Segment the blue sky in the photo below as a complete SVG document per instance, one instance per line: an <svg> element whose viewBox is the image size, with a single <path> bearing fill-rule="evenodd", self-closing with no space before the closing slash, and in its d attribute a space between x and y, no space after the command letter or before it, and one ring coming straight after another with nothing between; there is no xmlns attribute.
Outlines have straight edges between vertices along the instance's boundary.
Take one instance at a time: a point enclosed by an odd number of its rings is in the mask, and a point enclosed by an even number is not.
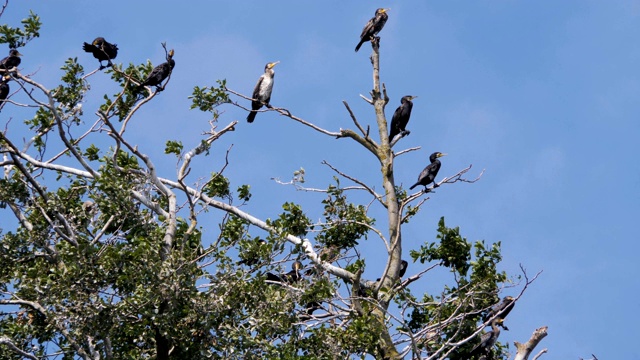
<svg viewBox="0 0 640 360"><path fill-rule="evenodd" d="M405 251L427 240L434 240L438 218L444 215L449 226L458 226L470 240L502 241L504 259L502 269L517 275L521 263L531 275L544 270L507 319L510 331L501 333L501 342L526 341L537 326L549 325L549 335L539 346L550 350L542 359L576 359L594 354L607 359L640 359L640 351L636 350L638 313L634 311L639 293L638 236L632 225L640 220L640 144L640 100L640 1L439 1L315 2L299 1L253 2L171 1L135 2L12 1L1 22L16 25L31 9L42 17L42 36L24 48L21 69L49 87L55 86L62 73L59 69L67 57L77 57L89 73L98 62L80 48L99 35L119 45L118 63L163 62L162 41L175 50L176 66L167 90L133 120L128 133L144 152L156 157L162 173L169 178L175 174L175 158L162 156L165 140L176 139L195 146L208 127L206 114L188 110L192 86L208 86L225 77L229 88L249 95L266 62L278 60L272 103L331 131L353 126L341 102L346 99L362 123L373 124L373 110L358 97L371 89L370 45L354 54L360 31L377 7L390 7L389 20L381 35L381 76L392 100L386 110L389 119L404 94L417 95L408 129L412 132L394 148L423 147L396 159L396 182L411 185L434 151L446 152L439 179L473 163L472 176L487 169L478 184L457 184L439 189L403 233ZM254 196L246 210L263 218L276 216L283 201L294 200L307 206L311 218L319 218L321 195L300 193L269 180L275 176L287 181L294 170L305 167L309 187L326 187L334 173L319 164L324 160L380 188L377 162L352 141L331 139L273 113L260 113L253 124L245 123L246 113L230 106L223 108L222 124L239 119L238 129L214 145L213 155L193 162L198 177L220 168L225 150L233 144L227 176L236 184L251 183ZM102 94L118 91L103 73L90 77L92 89L84 108L88 124ZM371 259L382 259L383 245L373 237L361 248ZM14 116L14 122L26 117L5 108L1 117ZM375 278L380 270L371 264L366 275ZM419 271L419 264L409 264L409 275ZM433 286L426 277L422 286Z"/></svg>

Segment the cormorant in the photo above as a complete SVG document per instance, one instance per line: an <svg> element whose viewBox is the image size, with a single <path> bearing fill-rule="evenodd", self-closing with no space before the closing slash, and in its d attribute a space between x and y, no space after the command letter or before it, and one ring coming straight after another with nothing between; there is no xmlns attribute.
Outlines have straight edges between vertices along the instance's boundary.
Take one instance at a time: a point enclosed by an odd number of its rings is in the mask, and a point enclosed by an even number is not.
<svg viewBox="0 0 640 360"><path fill-rule="evenodd" d="M23 55L17 51L19 50L15 49L10 49L9 54L10 55L6 57L1 60L0 61L0 69L3 69L8 70L18 66L21 62L20 56L22 56Z"/></svg>
<svg viewBox="0 0 640 360"><path fill-rule="evenodd" d="M246 251L239 256L243 259L237 263L240 264L244 264L248 266L252 266L256 264L260 261L260 253L261 247L267 243L264 239L259 239L256 244Z"/></svg>
<svg viewBox="0 0 640 360"><path fill-rule="evenodd" d="M6 75L2 77L2 81L0 83L0 100L5 101L8 96L10 89L8 82L11 78L10 76Z"/></svg>
<svg viewBox="0 0 640 360"><path fill-rule="evenodd" d="M469 355L471 359L474 357L478 358L481 356L487 356L496 342L500 334L500 330L498 326L502 323L503 319L496 319L491 322L492 331L486 333L481 335L480 343L474 347Z"/></svg>
<svg viewBox="0 0 640 360"><path fill-rule="evenodd" d="M364 27L360 36L360 41L356 46L355 50L357 53L364 42L369 41L381 31L385 24L388 18L387 11L390 9L378 8L375 13L375 16L369 20L367 24Z"/></svg>
<svg viewBox="0 0 640 360"><path fill-rule="evenodd" d="M412 100L418 97L416 96L407 95L401 98L401 105L396 109L392 118L390 131L389 138L389 142L391 142L395 136L401 133L408 135L410 132L405 129L409 121L413 104Z"/></svg>
<svg viewBox="0 0 640 360"><path fill-rule="evenodd" d="M113 65L111 60L116 58L118 50L117 44L112 44L108 42L102 37L97 37L91 44L84 42L83 51L92 53L95 58L99 60L100 64L100 70ZM104 66L101 61L107 61L109 65Z"/></svg>
<svg viewBox="0 0 640 360"><path fill-rule="evenodd" d="M434 182L434 187L438 186L434 181L440 168L442 163L437 158L448 155L438 152L436 152L430 155L430 163L420 174L416 183L410 187L410 191L414 188L419 185L424 185L426 190L427 185Z"/></svg>
<svg viewBox="0 0 640 360"><path fill-rule="evenodd" d="M171 49L168 54L167 58L167 62L161 64L155 67L144 82L140 84L140 87L147 86L156 86L157 91L162 91L164 88L159 85L169 76L173 69L175 65L175 61L173 59L174 51L175 50Z"/></svg>
<svg viewBox="0 0 640 360"><path fill-rule="evenodd" d="M408 267L408 262L404 260L402 260L399 272L399 278L402 278L405 274Z"/></svg>
<svg viewBox="0 0 640 360"><path fill-rule="evenodd" d="M270 272L266 273L266 280L274 282L286 283L290 284L299 281L301 278L299 271L302 267L302 263L299 261L295 261L292 265L292 269L290 272L278 275L274 274Z"/></svg>
<svg viewBox="0 0 640 360"><path fill-rule="evenodd" d="M269 109L271 107L270 103L275 73L273 69L280 61L275 62L267 63L265 66L264 74L261 75L254 89L252 96L252 111L247 115L247 122L252 123L257 115L257 111L265 104Z"/></svg>
<svg viewBox="0 0 640 360"><path fill-rule="evenodd" d="M515 299L510 296L506 296L501 302L493 307L483 318L483 322L487 321L496 315L496 319L504 320L513 308L515 304ZM506 330L510 330L501 322L499 325Z"/></svg>

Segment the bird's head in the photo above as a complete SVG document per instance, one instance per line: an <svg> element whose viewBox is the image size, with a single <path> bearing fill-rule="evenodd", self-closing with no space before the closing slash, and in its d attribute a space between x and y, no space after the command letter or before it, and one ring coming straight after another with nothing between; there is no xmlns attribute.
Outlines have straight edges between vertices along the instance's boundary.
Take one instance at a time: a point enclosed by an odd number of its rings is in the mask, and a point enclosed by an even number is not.
<svg viewBox="0 0 640 360"><path fill-rule="evenodd" d="M21 56L24 54L22 54L16 49L11 49L9 53L10 56Z"/></svg>
<svg viewBox="0 0 640 360"><path fill-rule="evenodd" d="M10 79L11 81L11 76L7 74L2 77L2 82L6 82L5 83L9 81Z"/></svg>
<svg viewBox="0 0 640 360"><path fill-rule="evenodd" d="M277 64L281 62L279 61L274 61L276 62L271 62L266 65L265 68L267 69L271 69L277 65Z"/></svg>
<svg viewBox="0 0 640 360"><path fill-rule="evenodd" d="M376 15L383 14L389 11L391 9L389 8L378 8L376 11Z"/></svg>
<svg viewBox="0 0 640 360"><path fill-rule="evenodd" d="M447 155L446 153L437 152L433 152L435 153L431 154L430 159L431 161L435 161L436 159Z"/></svg>
<svg viewBox="0 0 640 360"><path fill-rule="evenodd" d="M168 58L172 58L174 55L174 49L171 49L168 54Z"/></svg>
<svg viewBox="0 0 640 360"><path fill-rule="evenodd" d="M418 97L418 96L407 95L402 98L402 102L411 101L414 99Z"/></svg>
<svg viewBox="0 0 640 360"><path fill-rule="evenodd" d="M507 301L512 301L515 299L511 296L506 296L504 299Z"/></svg>
<svg viewBox="0 0 640 360"><path fill-rule="evenodd" d="M296 271L298 271L302 268L302 264L301 262L296 260L292 265L292 269Z"/></svg>
<svg viewBox="0 0 640 360"><path fill-rule="evenodd" d="M95 46L100 46L104 44L105 40L103 37L99 37L95 39L92 44Z"/></svg>

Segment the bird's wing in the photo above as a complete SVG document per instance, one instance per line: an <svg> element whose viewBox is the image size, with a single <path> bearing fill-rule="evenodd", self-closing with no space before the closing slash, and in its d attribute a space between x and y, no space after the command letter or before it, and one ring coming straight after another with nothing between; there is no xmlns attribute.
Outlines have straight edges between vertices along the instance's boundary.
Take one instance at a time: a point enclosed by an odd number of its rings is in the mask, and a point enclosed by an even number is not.
<svg viewBox="0 0 640 360"><path fill-rule="evenodd" d="M95 46L92 44L91 44L84 42L83 46L83 50L86 52L93 52L97 50L96 46Z"/></svg>
<svg viewBox="0 0 640 360"><path fill-rule="evenodd" d="M264 75L261 75L254 89L252 96L253 99L258 99L261 85L263 81L265 76Z"/></svg>
<svg viewBox="0 0 640 360"><path fill-rule="evenodd" d="M368 22L364 27L360 36L362 38L363 38L370 32L374 25L374 19L376 18L371 18Z"/></svg>
<svg viewBox="0 0 640 360"><path fill-rule="evenodd" d="M420 174L418 178L418 181L422 180L422 179L427 177L430 172L431 168L432 168L432 164L429 164Z"/></svg>

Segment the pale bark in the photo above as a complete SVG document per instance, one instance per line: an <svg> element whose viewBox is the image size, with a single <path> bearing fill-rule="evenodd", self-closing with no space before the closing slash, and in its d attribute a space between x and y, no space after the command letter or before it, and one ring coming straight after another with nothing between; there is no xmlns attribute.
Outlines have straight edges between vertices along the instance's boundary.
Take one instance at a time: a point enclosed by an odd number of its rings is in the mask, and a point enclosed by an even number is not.
<svg viewBox="0 0 640 360"><path fill-rule="evenodd" d="M517 352L514 360L528 360L530 355L538 344L547 334L548 326L543 326L543 327L536 329L530 339L524 344L515 341L514 344L516 346ZM539 357L540 353L536 358Z"/></svg>

